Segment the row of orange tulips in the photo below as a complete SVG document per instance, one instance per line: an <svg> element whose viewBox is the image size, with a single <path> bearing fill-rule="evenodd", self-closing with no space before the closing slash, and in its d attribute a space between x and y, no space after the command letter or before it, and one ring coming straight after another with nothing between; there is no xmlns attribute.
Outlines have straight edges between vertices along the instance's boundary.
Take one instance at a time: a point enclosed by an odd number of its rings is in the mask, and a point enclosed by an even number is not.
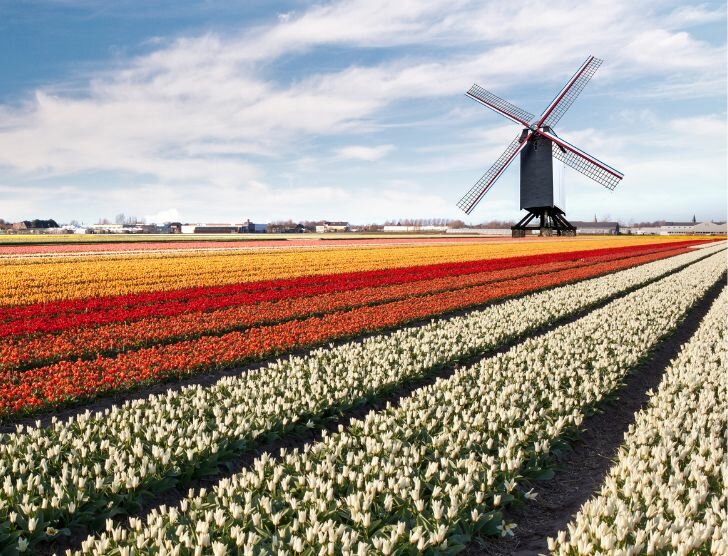
<svg viewBox="0 0 728 556"><path fill-rule="evenodd" d="M293 349L310 346L371 331L400 326L406 323L451 311L480 305L498 299L607 273L669 256L675 251L638 256L542 274L405 299L318 316L228 333L221 336L206 336L169 345L151 347L121 354L116 357L101 357L88 361L65 361L21 372L0 370L0 415L31 411L63 404L74 403L111 391L126 390L161 380L231 367Z"/></svg>

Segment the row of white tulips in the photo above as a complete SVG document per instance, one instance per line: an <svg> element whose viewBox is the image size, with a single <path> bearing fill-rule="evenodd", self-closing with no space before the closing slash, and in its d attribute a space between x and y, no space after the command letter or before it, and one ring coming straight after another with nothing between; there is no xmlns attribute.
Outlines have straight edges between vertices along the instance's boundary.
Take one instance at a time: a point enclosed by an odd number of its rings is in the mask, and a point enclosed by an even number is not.
<svg viewBox="0 0 728 556"><path fill-rule="evenodd" d="M637 414L635 424L630 427L616 463L610 472L599 494L585 504L567 529L549 541L549 550L560 555L610 553L621 555L645 553L703 554L728 554L728 456L726 447L728 420L728 288L715 302L695 334L672 363L647 408Z"/></svg>
<svg viewBox="0 0 728 556"><path fill-rule="evenodd" d="M0 525L0 547L16 543L20 536L33 544L121 511L133 510L141 492L168 489L174 481L219 464L264 435L285 433L302 422L317 420L336 409L345 406L467 355L490 349L510 339L682 267L723 248L717 245L712 251L691 253L602 277L513 300L471 314L336 347L316 350L306 357L284 359L238 377L226 378L209 387L196 386L128 403L97 414L86 413L65 422L56 422L48 427L19 427L18 432L0 437L0 520L8 525L4 530Z"/></svg>
<svg viewBox="0 0 728 556"><path fill-rule="evenodd" d="M158 507L143 521L132 517L127 528L107 522L107 531L83 542L83 554L224 554L235 551L242 553L383 554L457 551L473 534L512 533L513 524L503 522L499 509L515 497L533 497L518 490L519 480L543 473L543 461L554 441L580 424L586 411L619 385L627 372L641 361L660 338L674 329L684 314L725 272L725 256L718 254L641 289L552 332L527 340L506 352L456 372L452 377L416 391L397 407L371 413L363 420L352 420L349 427L299 451L285 452L276 459L263 455L247 470L220 481L212 491L191 492L178 507Z"/></svg>
<svg viewBox="0 0 728 556"><path fill-rule="evenodd" d="M707 243L702 243L690 246L690 249L700 249L713 248L716 244L717 243L709 242L705 242Z"/></svg>

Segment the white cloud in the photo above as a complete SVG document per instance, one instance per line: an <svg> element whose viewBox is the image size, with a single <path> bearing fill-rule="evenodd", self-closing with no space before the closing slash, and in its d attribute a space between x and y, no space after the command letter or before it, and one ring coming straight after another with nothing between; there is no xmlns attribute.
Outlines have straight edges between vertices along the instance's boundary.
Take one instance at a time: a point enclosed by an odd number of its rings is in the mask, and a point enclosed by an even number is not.
<svg viewBox="0 0 728 556"><path fill-rule="evenodd" d="M368 161L376 161L386 156L395 149L393 145L386 144L372 147L370 146L354 145L343 147L335 150L336 155L340 158Z"/></svg>
<svg viewBox="0 0 728 556"><path fill-rule="evenodd" d="M669 123L670 128L679 133L693 137L697 135L706 142L725 142L727 126L725 117L720 117L716 115L707 115L695 117L673 119Z"/></svg>
<svg viewBox="0 0 728 556"><path fill-rule="evenodd" d="M704 4L703 5L681 6L675 9L670 13L665 22L668 25L681 28L688 26L697 25L714 22L719 22L724 20L726 16L725 7L712 9Z"/></svg>
<svg viewBox="0 0 728 556"><path fill-rule="evenodd" d="M0 167L6 167L4 180L70 179L97 171L125 175L124 184L79 189L79 195L100 206L108 200L136 202L151 214L175 207L193 219L201 199L264 210L307 211L309 198L347 211L346 203L374 202L352 197L341 187L317 185L310 175L319 170L320 152L314 156L315 138L332 137L342 145L324 148L338 158L381 162L372 168L388 168L397 173L441 173L469 167L485 168L518 131L484 124L483 136L473 135L438 154L443 138L422 136L419 150L396 148L394 138L357 138L386 130L386 111L404 100L408 104L461 94L474 80L494 90L527 90L542 85L558 88L589 51L608 60L593 86L605 92L619 85L626 95L677 94L687 98L700 94L722 95L725 81L725 45L714 46L685 31L685 26L715 20L722 11L701 6L677 7L660 16L648 1L605 0L508 3L452 0L390 2L357 0L335 2L281 15L267 25L230 35L209 34L178 39L149 53L96 73L81 92L53 94L50 89L37 91L22 104L0 106ZM377 62L311 70L305 78L277 79L273 68L278 57L292 58L325 45L372 49L384 54ZM714 133L718 116L691 116L670 123L674 132L689 134L699 128ZM567 134L568 139L604 158L627 151L624 137L583 144ZM406 210L439 207L440 197L419 193L407 198ZM430 119L428 126L464 126L475 112L465 108L464 116ZM644 147L661 121L657 118L632 137ZM270 167L287 165L293 173L283 184L270 177ZM385 179L379 177L374 186L390 192ZM46 186L46 199L54 198L56 185ZM442 114L455 114L456 104L443 108ZM396 194L378 195L374 197L397 200ZM543 29L558 40L544 40ZM398 47L414 45L412 52ZM523 106L535 112L540 106Z"/></svg>
<svg viewBox="0 0 728 556"><path fill-rule="evenodd" d="M150 224L163 224L167 222L172 222L179 221L181 217L179 212L175 207L170 209L162 210L150 215L145 215L145 221Z"/></svg>

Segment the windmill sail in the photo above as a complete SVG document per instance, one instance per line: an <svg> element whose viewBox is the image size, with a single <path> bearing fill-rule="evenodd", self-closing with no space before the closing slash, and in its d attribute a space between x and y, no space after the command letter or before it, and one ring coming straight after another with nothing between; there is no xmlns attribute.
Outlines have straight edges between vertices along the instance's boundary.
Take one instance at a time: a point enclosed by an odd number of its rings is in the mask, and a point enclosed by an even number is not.
<svg viewBox="0 0 728 556"><path fill-rule="evenodd" d="M556 124L570 107L599 68L603 61L593 56L589 56L579 69L549 105L539 119L537 127L547 126L552 128Z"/></svg>
<svg viewBox="0 0 728 556"><path fill-rule="evenodd" d="M531 136L531 132L527 135L519 134L510 144L490 168L460 200L457 204L466 214L470 213L493 184L521 150Z"/></svg>
<svg viewBox="0 0 728 556"><path fill-rule="evenodd" d="M514 105L481 87L475 83L466 94L467 96L515 122L528 127L529 124L536 116Z"/></svg>
<svg viewBox="0 0 728 556"><path fill-rule="evenodd" d="M520 197L521 209L528 211L527 215L511 228L513 237L523 237L533 230L539 230L540 235L576 235L576 228L566 220L562 201L557 205L554 199L553 158L559 160L612 191L623 178L623 174L592 156L561 139L552 131L552 127L561 119L602 64L602 60L590 55L538 118L476 84L466 93L472 99L522 126L522 132L507 148L491 167L458 202L457 206L467 214L471 212L516 156L520 153ZM529 224L534 220L538 222L537 226Z"/></svg>
<svg viewBox="0 0 728 556"><path fill-rule="evenodd" d="M623 177L622 173L609 166L592 156L560 138L546 132L539 131L539 133L549 138L552 142L552 153L554 157L598 183L613 191Z"/></svg>

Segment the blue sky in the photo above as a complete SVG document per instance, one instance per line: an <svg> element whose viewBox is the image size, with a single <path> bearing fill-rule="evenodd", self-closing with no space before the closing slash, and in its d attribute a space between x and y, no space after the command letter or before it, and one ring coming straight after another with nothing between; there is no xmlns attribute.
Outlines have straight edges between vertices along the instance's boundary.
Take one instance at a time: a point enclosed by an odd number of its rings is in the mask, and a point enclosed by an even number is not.
<svg viewBox="0 0 728 556"><path fill-rule="evenodd" d="M120 0L0 0L0 217L95 221L121 212L154 220L208 221L342 219L363 223L395 218L464 217L455 204L519 132L518 127L463 96L473 81L531 112L539 113L589 53L606 61L557 127L558 134L625 173L624 180L613 193L556 163L557 181L566 191L567 216L575 220L608 217L624 221L662 219L726 219L726 4L628 0L557 0L507 3L460 0L347 1L324 3L207 0L203 2ZM518 218L518 163L514 163L466 221Z"/></svg>

